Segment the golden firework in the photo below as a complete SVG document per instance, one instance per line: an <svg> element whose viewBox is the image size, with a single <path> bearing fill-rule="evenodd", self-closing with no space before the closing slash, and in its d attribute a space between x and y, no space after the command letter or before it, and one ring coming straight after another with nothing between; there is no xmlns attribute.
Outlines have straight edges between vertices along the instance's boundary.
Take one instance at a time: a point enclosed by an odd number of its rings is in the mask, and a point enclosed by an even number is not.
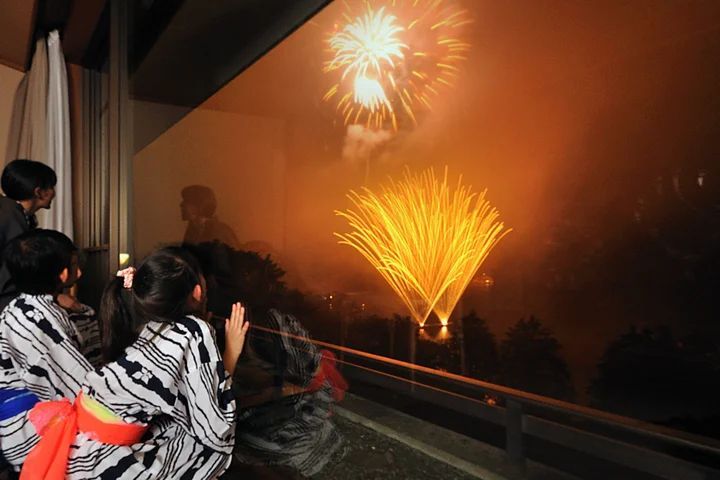
<svg viewBox="0 0 720 480"><path fill-rule="evenodd" d="M439 95L442 89L453 84L470 45L461 39L463 27L470 21L467 11L457 7L454 0L345 0L343 18L327 41L332 58L325 63L324 72L335 76L335 81L323 97L325 101L334 101L346 125L359 123L371 128L385 128L389 126L396 131L405 120L417 125L416 110L431 108L433 98Z"/></svg>
<svg viewBox="0 0 720 480"><path fill-rule="evenodd" d="M510 230L505 228L503 223L498 221L499 215L498 211L485 199L486 191L478 195L470 194L468 190L460 190L456 201L461 204L452 206L449 210L458 213L464 217L452 223L456 226L455 236L460 240L456 248L460 251L468 252L467 261L462 265L461 272L449 285L434 305L434 311L443 325L447 325L451 314L466 288L494 247Z"/></svg>
<svg viewBox="0 0 720 480"><path fill-rule="evenodd" d="M351 191L348 197L355 208L335 212L347 220L352 231L344 234L335 233L341 244L348 244L362 254L387 282L408 308L413 318L422 326L434 308L440 319L445 323L463 291L493 247L507 231L502 223L497 221L497 211L489 206L483 195L476 195L463 185L461 176L454 189L448 184L447 170L440 180L431 169L415 175L407 169L401 182L392 181L377 194L364 187L361 193Z"/></svg>

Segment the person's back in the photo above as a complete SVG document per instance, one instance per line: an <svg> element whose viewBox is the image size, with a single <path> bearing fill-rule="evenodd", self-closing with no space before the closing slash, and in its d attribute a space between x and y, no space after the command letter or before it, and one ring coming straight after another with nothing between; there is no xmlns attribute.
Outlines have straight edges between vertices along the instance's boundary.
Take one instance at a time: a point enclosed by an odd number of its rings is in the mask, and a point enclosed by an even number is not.
<svg viewBox="0 0 720 480"><path fill-rule="evenodd" d="M69 398L74 399L92 365L80 354L77 332L66 313L55 301L55 296L72 273L72 252L66 247L71 241L57 231L35 230L21 235L11 241L4 251L5 263L13 277L19 293L0 315L0 412L0 451L5 460L16 470L22 465L29 452L38 441L36 430L28 420L27 412L35 402ZM58 236L63 237L63 242L58 241Z"/></svg>
<svg viewBox="0 0 720 480"><path fill-rule="evenodd" d="M19 159L11 162L4 168L0 180L0 184L5 195L0 197L0 251L13 239L27 231L37 227L36 212L41 209L49 209L55 196L56 174L50 167L39 162L29 160ZM16 294L16 290L9 273L4 263L0 267L0 312L9 303Z"/></svg>

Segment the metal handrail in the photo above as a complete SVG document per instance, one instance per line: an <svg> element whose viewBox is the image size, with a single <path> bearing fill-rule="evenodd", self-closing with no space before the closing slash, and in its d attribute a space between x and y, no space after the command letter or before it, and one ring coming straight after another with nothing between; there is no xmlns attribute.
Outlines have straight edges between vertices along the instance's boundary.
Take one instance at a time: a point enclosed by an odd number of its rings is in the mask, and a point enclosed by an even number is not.
<svg viewBox="0 0 720 480"><path fill-rule="evenodd" d="M637 435L659 440L670 446L686 447L720 456L720 441L652 424L639 420L526 392L476 379L470 378L351 348L295 335L259 326L253 324L254 329L309 342L319 347L330 349L341 353L408 370L411 374L419 373L466 386L476 388L486 394L504 398L511 408L506 408L501 421L491 420L504 425L508 431L508 442L511 442L510 428L519 429L522 436L522 418L548 422L534 415L527 415L522 412L522 406L529 406L577 417L603 424ZM380 374L395 382L404 382L411 386L419 387L454 397L461 401L470 401L479 406L495 409L500 407L491 407L479 399L433 386L420 383L414 380L369 368L343 360L338 360L343 364L358 369L368 370L374 375ZM523 446L516 444L522 440L517 438L518 432L514 431L514 450L521 450ZM623 441L607 437L609 441L630 445ZM577 426L565 426L563 428L580 431ZM589 434L599 438L598 434L590 432ZM658 455L668 456L659 451ZM508 444L508 452L513 456ZM516 416L510 421L511 414ZM496 414L492 416L501 420ZM511 412L518 407L519 411ZM560 427L563 423L555 423Z"/></svg>

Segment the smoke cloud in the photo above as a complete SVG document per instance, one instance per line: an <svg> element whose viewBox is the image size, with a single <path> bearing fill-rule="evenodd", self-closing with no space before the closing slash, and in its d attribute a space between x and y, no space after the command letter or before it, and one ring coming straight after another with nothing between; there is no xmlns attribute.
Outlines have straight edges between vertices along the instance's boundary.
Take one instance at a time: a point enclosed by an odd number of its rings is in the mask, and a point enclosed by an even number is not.
<svg viewBox="0 0 720 480"><path fill-rule="evenodd" d="M373 153L381 146L390 140L393 136L392 132L385 130L374 130L358 124L348 126L343 147L342 154L343 160L352 164L356 164L368 160Z"/></svg>

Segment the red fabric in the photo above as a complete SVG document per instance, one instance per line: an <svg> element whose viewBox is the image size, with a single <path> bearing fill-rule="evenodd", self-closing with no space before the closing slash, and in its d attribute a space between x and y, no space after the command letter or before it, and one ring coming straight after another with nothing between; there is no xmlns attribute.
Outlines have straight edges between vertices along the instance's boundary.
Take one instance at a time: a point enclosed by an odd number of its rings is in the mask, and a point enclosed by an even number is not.
<svg viewBox="0 0 720 480"><path fill-rule="evenodd" d="M27 415L41 438L37 445L30 452L22 468L20 476L20 480L61 480L65 478L70 448L78 432L86 433L90 438L105 443L116 445L131 445L139 441L147 427L142 425L106 423L100 420L82 406L82 392L73 403L66 399L38 403Z"/></svg>
<svg viewBox="0 0 720 480"><path fill-rule="evenodd" d="M327 380L332 388L333 398L337 401L341 401L344 397L344 395L348 388L348 383L337 369L337 361L335 355L330 350L321 350L321 361L315 376L308 385L307 390L313 392L319 391Z"/></svg>

